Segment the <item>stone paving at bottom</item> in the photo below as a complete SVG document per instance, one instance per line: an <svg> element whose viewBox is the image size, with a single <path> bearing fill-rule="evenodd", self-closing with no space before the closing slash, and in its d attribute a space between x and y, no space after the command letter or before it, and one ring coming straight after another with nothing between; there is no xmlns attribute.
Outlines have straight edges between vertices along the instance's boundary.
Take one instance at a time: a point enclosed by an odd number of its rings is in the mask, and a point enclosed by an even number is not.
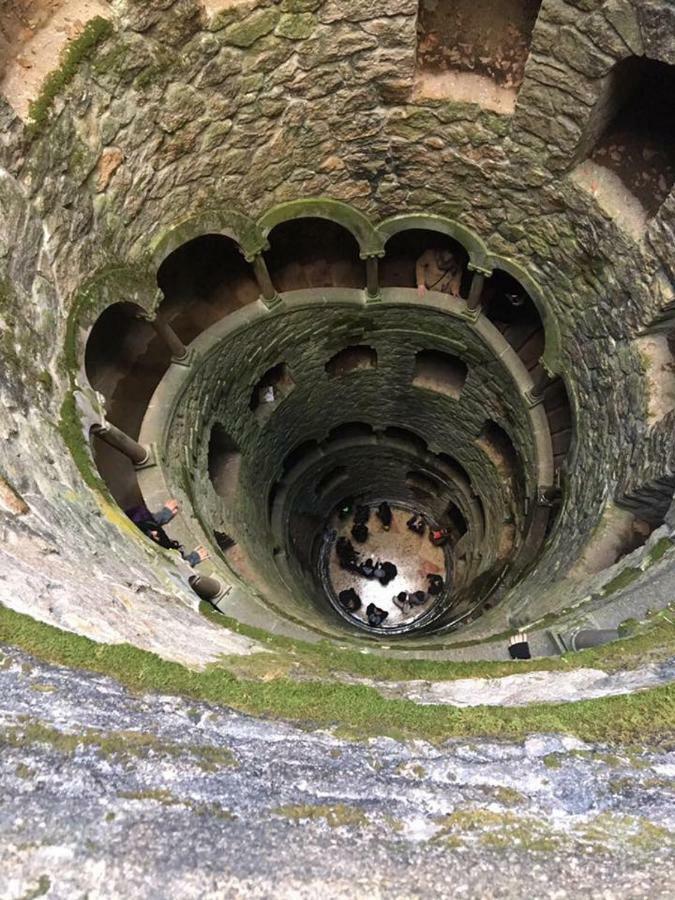
<svg viewBox="0 0 675 900"><path fill-rule="evenodd" d="M0 657L0 896L5 900L43 896L53 898L166 897L307 898L447 897L672 898L675 753L652 749L641 751L590 745L568 737L534 734L524 741L452 740L440 746L383 738L357 742L176 697L132 694L112 679L46 664L5 646Z"/></svg>

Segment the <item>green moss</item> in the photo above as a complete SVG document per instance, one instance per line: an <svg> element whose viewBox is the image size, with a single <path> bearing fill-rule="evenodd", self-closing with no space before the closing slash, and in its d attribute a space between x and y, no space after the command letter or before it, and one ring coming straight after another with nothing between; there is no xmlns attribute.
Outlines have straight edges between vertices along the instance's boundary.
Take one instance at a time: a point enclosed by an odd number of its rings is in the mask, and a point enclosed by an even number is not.
<svg viewBox="0 0 675 900"><path fill-rule="evenodd" d="M550 753L543 757L542 761L545 767L551 769L559 769L562 765L562 761L561 757L559 753Z"/></svg>
<svg viewBox="0 0 675 900"><path fill-rule="evenodd" d="M199 610L212 622L263 643L270 652L244 657L225 657L220 662L232 672L243 677L266 678L270 670L291 676L300 674L329 678L337 671L382 680L405 680L418 679L444 681L467 677L498 677L522 672L567 670L578 667L599 667L608 672L643 665L646 658L654 662L671 657L675 643L675 626L657 614L649 620L641 634L600 647L556 657L514 662L432 660L388 658L375 653L364 653L362 649L346 648L327 641L310 643L270 634L264 630L243 624L217 611L208 603L202 603Z"/></svg>
<svg viewBox="0 0 675 900"><path fill-rule="evenodd" d="M20 763L15 770L15 774L19 777L25 779L30 779L36 772L27 765L23 763Z"/></svg>
<svg viewBox="0 0 675 900"><path fill-rule="evenodd" d="M493 789L494 798L500 803L505 806L513 807L521 805L525 802L526 798L522 793L512 788L503 786L498 786Z"/></svg>
<svg viewBox="0 0 675 900"><path fill-rule="evenodd" d="M54 100L74 78L82 62L89 57L97 46L112 34L114 26L106 19L98 16L89 22L79 36L68 45L63 55L60 67L45 79L38 97L30 103L28 132L34 137L42 130L47 123Z"/></svg>
<svg viewBox="0 0 675 900"><path fill-rule="evenodd" d="M367 816L358 808L341 804L332 805L288 805L279 807L273 810L273 813L295 821L316 820L324 820L331 828L344 827L362 827L368 825L369 821Z"/></svg>
<svg viewBox="0 0 675 900"><path fill-rule="evenodd" d="M268 9L253 14L242 21L234 23L225 29L223 36L224 42L240 48L249 48L262 37L273 31L280 19L280 12L276 9Z"/></svg>
<svg viewBox="0 0 675 900"><path fill-rule="evenodd" d="M316 16L310 13L302 13L298 14L283 14L275 29L275 35L292 40L304 40L311 36L317 25L317 20Z"/></svg>
<svg viewBox="0 0 675 900"><path fill-rule="evenodd" d="M602 596L608 596L624 589L634 582L643 573L639 568L627 567L602 588Z"/></svg>
<svg viewBox="0 0 675 900"><path fill-rule="evenodd" d="M94 468L90 452L84 438L73 392L69 392L62 403L59 422L57 428L73 459L86 485L92 489L101 493L105 496L109 497L108 489Z"/></svg>
<svg viewBox="0 0 675 900"><path fill-rule="evenodd" d="M646 742L668 746L675 728L675 686L670 685L634 694L568 704L543 704L522 708L481 707L462 709L444 706L422 706L406 700L385 700L371 687L309 681L298 683L277 677L265 682L236 679L232 674L214 666L199 673L127 644L107 645L46 625L0 605L0 642L20 647L28 653L58 664L113 676L128 688L138 692L156 691L227 706L247 713L291 720L313 727L339 726L343 734L357 738L385 734L396 738L417 737L436 742L455 736L495 736L518 739L532 732L570 733L588 741L612 741L642 745ZM63 740L81 743L82 736L67 736ZM101 743L101 735L94 733L93 743ZM117 750L128 750L128 745L120 743Z"/></svg>
<svg viewBox="0 0 675 900"><path fill-rule="evenodd" d="M652 547L647 556L648 563L652 564L660 560L673 546L673 541L669 538L665 537L662 538Z"/></svg>
<svg viewBox="0 0 675 900"><path fill-rule="evenodd" d="M29 719L18 726L0 732L0 745L23 749L37 743L47 744L65 755L71 755L81 748L95 748L101 756L108 758L120 756L136 758L145 758L161 755L177 758L192 757L200 768L208 772L235 765L236 761L232 753L226 748L201 745L179 745L160 741L155 735L141 732L127 731L107 733L90 730L77 734L66 733Z"/></svg>
<svg viewBox="0 0 675 900"><path fill-rule="evenodd" d="M550 852L561 849L562 839L539 821L509 812L497 812L480 807L470 806L461 806L450 814L437 820L442 829L433 840L451 846L462 846L467 838L477 840L484 846L492 848L511 848L515 846L528 851Z"/></svg>
<svg viewBox="0 0 675 900"><path fill-rule="evenodd" d="M47 894L51 887L51 881L48 875L42 874L38 880L37 886L21 896L20 900L36 900L38 898Z"/></svg>

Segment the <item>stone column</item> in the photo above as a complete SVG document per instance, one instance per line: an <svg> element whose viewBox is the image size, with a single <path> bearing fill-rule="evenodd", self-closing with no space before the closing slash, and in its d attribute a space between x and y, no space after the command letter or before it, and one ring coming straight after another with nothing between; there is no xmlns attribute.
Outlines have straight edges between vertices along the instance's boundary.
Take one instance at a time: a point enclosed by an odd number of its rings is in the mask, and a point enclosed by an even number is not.
<svg viewBox="0 0 675 900"><path fill-rule="evenodd" d="M252 260L252 264L255 277L261 292L263 302L270 308L282 301L272 282L263 254L259 252Z"/></svg>
<svg viewBox="0 0 675 900"><path fill-rule="evenodd" d="M210 576L196 575L190 576L189 581L190 586L201 599L211 602L221 598L225 590L222 584L215 578Z"/></svg>
<svg viewBox="0 0 675 900"><path fill-rule="evenodd" d="M474 271L467 302L468 309L475 312L480 307L485 281L485 274L479 271Z"/></svg>
<svg viewBox="0 0 675 900"><path fill-rule="evenodd" d="M103 441L121 452L131 460L135 467L140 467L144 466L149 462L151 455L150 450L139 443L111 423L107 422L92 425L92 432Z"/></svg>
<svg viewBox="0 0 675 900"><path fill-rule="evenodd" d="M553 378L542 365L540 373L534 378L534 384L531 393L532 397L542 397L544 392L553 382Z"/></svg>
<svg viewBox="0 0 675 900"><path fill-rule="evenodd" d="M150 321L153 328L162 341L166 344L170 351L172 356L172 360L176 362L182 362L186 361L189 355L188 350L171 326L165 319L158 317Z"/></svg>
<svg viewBox="0 0 675 900"><path fill-rule="evenodd" d="M372 256L366 258L367 280L367 300L371 302L376 301L380 299L379 271L379 262L377 256Z"/></svg>

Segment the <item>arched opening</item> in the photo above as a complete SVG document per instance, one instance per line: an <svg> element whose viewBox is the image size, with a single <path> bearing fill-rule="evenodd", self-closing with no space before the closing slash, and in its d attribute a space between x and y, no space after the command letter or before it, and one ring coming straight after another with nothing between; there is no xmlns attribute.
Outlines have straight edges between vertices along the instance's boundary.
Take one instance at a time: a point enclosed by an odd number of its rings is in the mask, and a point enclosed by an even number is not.
<svg viewBox="0 0 675 900"><path fill-rule="evenodd" d="M377 368L377 353L375 349L371 347L363 345L346 347L336 354L326 363L325 370L330 377L340 377L352 372L365 369Z"/></svg>
<svg viewBox="0 0 675 900"><path fill-rule="evenodd" d="M511 478L519 474L520 466L518 454L510 435L499 424L489 419L482 429L477 442L482 447L493 462L498 470L504 477Z"/></svg>
<svg viewBox="0 0 675 900"><path fill-rule="evenodd" d="M128 303L117 303L103 311L92 328L85 347L85 371L90 385L105 398L106 418L132 438L137 438L146 409L156 388L171 362L171 353L138 306ZM135 470L131 462L123 453L96 437L92 442L92 450L98 470L113 496L122 508L129 508L142 502Z"/></svg>
<svg viewBox="0 0 675 900"><path fill-rule="evenodd" d="M568 394L564 382L561 378L557 378L547 387L543 394L544 406L551 434L554 463L556 470L562 465L571 445L573 434L573 421L572 410Z"/></svg>
<svg viewBox="0 0 675 900"><path fill-rule="evenodd" d="M620 204L621 186L637 199L648 217L653 216L667 197L675 182L675 66L644 57L631 57L618 63L604 81L577 154L577 159L587 158L599 169L595 183L599 192L617 194L616 202ZM613 174L614 178L603 176L601 169Z"/></svg>
<svg viewBox="0 0 675 900"><path fill-rule="evenodd" d="M315 493L320 500L328 495L332 490L347 479L348 472L346 466L338 466L325 473L317 483L315 487Z"/></svg>
<svg viewBox="0 0 675 900"><path fill-rule="evenodd" d="M214 423L211 429L208 451L208 467L209 477L216 494L223 498L231 499L236 490L241 463L241 454L237 445L220 423Z"/></svg>
<svg viewBox="0 0 675 900"><path fill-rule="evenodd" d="M267 370L254 387L251 396L249 407L259 420L265 420L272 412L295 387L295 382L286 364L282 362Z"/></svg>
<svg viewBox="0 0 675 900"><path fill-rule="evenodd" d="M659 422L675 409L675 329L671 330L651 333L642 336L636 341L646 377L648 418L649 425L653 425Z"/></svg>
<svg viewBox="0 0 675 900"><path fill-rule="evenodd" d="M349 423L344 423L331 429L327 437L327 442L331 443L342 440L348 440L370 438L374 434L372 426L366 423L358 422L351 422Z"/></svg>
<svg viewBox="0 0 675 900"><path fill-rule="evenodd" d="M164 296L160 311L186 345L200 333L227 315L258 299L260 292L251 267L245 260L236 242L231 238L218 234L207 234L191 240L171 253L158 269L157 280Z"/></svg>
<svg viewBox="0 0 675 900"><path fill-rule="evenodd" d="M470 487L471 485L471 479L465 468L453 457L445 453L442 452L437 455L438 460L448 469L451 475L457 480L464 483Z"/></svg>
<svg viewBox="0 0 675 900"><path fill-rule="evenodd" d="M438 392L455 399L459 399L466 380L468 370L466 364L458 358L440 351L430 350L426 350L416 353L413 385L424 389Z"/></svg>
<svg viewBox="0 0 675 900"><path fill-rule="evenodd" d="M471 282L471 274L467 268L469 256L466 250L458 241L443 233L428 229L411 229L395 233L387 242L385 258L380 261L380 283L382 287L403 287L416 288L421 284L425 289L450 294L456 290L459 296L467 297Z"/></svg>
<svg viewBox="0 0 675 900"><path fill-rule="evenodd" d="M365 287L365 262L360 259L358 243L351 233L337 223L321 218L310 217L290 220L277 225L269 234L270 249L264 254L272 281L279 292L320 287L343 287L361 289Z"/></svg>
<svg viewBox="0 0 675 900"><path fill-rule="evenodd" d="M287 473L310 457L319 450L319 445L316 440L310 439L299 444L288 453L284 460L283 467L284 473Z"/></svg>
<svg viewBox="0 0 675 900"><path fill-rule="evenodd" d="M428 445L424 439L410 430L396 426L389 426L384 431L385 438L392 441L406 445L413 453L421 455L425 454L428 449Z"/></svg>
<svg viewBox="0 0 675 900"><path fill-rule="evenodd" d="M446 489L444 484L438 479L427 473L425 473L415 470L406 472L406 482L413 495L420 500L427 500L430 498L437 497L439 493Z"/></svg>
<svg viewBox="0 0 675 900"><path fill-rule="evenodd" d="M533 31L542 0L501 0L497 4L491 0L420 0L418 20L417 71L417 93L422 96L437 98L446 97L458 101L476 102L500 112L513 112L518 89L522 83Z"/></svg>
<svg viewBox="0 0 675 900"><path fill-rule="evenodd" d="M466 520L458 507L453 503L449 503L446 513L447 519L455 541L457 540L467 533L468 528Z"/></svg>
<svg viewBox="0 0 675 900"><path fill-rule="evenodd" d="M483 313L496 326L516 352L528 371L533 372L545 350L545 332L539 311L530 296L517 279L505 271L497 269L485 284L482 296Z"/></svg>

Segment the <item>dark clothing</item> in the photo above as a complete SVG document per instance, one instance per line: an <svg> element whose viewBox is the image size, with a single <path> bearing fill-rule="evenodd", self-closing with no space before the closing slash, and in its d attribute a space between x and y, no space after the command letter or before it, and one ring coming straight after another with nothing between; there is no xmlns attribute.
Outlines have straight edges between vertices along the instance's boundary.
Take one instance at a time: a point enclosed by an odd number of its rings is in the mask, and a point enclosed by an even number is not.
<svg viewBox="0 0 675 900"><path fill-rule="evenodd" d="M374 574L374 565L372 559L369 559L365 563L360 564L360 572L365 578L369 579L373 578Z"/></svg>
<svg viewBox="0 0 675 900"><path fill-rule="evenodd" d="M511 644L509 647L509 653L512 659L519 659L523 660L531 658L531 654L528 641Z"/></svg>
<svg viewBox="0 0 675 900"><path fill-rule="evenodd" d="M374 627L379 627L385 620L388 616L388 612L377 607L372 603L367 607L366 612L369 626Z"/></svg>
<svg viewBox="0 0 675 900"><path fill-rule="evenodd" d="M406 524L409 530L419 535L423 535L425 530L425 526L424 521L421 516L416 514L409 519Z"/></svg>
<svg viewBox="0 0 675 900"><path fill-rule="evenodd" d="M351 513L353 504L351 500L345 500L339 509L338 513L338 517L342 520L346 519Z"/></svg>
<svg viewBox="0 0 675 900"><path fill-rule="evenodd" d="M427 598L425 592L420 590L413 593L409 595L409 601L411 605L416 606L423 605L426 601Z"/></svg>
<svg viewBox="0 0 675 900"><path fill-rule="evenodd" d="M376 513L384 529L388 530L392 523L392 517L393 519L391 508L387 502L382 502L378 508Z"/></svg>
<svg viewBox="0 0 675 900"><path fill-rule="evenodd" d="M355 612L361 608L362 603L360 598L354 589L350 588L342 591L338 594L338 599L341 605L347 610L351 612Z"/></svg>
<svg viewBox="0 0 675 900"><path fill-rule="evenodd" d="M354 515L354 524L356 525L361 524L365 525L369 521L370 515L370 508L364 505L360 505L356 507Z"/></svg>
<svg viewBox="0 0 675 900"><path fill-rule="evenodd" d="M397 577L397 568L392 562L384 562L381 567L384 572L383 576L379 579L382 586L386 586Z"/></svg>
<svg viewBox="0 0 675 900"><path fill-rule="evenodd" d="M351 534L355 541L359 543L365 543L368 539L368 527L364 524L358 523L353 526L351 530Z"/></svg>
<svg viewBox="0 0 675 900"><path fill-rule="evenodd" d="M428 574L427 578L429 585L428 591L431 596L438 596L444 591L444 580L440 575L434 574Z"/></svg>

